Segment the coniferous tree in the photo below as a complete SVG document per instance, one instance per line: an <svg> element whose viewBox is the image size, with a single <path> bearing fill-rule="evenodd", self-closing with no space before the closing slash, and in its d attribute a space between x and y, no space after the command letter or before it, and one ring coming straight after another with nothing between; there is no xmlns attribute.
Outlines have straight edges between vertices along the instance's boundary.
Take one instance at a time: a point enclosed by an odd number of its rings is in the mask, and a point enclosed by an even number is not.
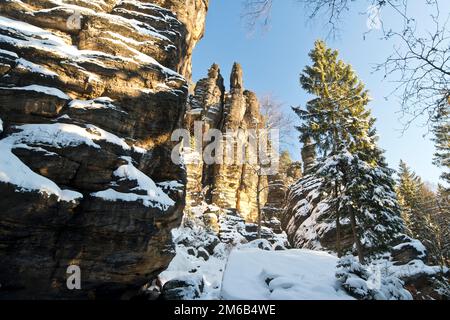
<svg viewBox="0 0 450 320"><path fill-rule="evenodd" d="M450 256L450 209L448 199L448 194L442 186L439 186L438 192L434 192L401 160L398 173L397 192L408 235L421 241L425 246L428 252L429 258L432 262L444 266L448 265Z"/></svg>
<svg viewBox="0 0 450 320"><path fill-rule="evenodd" d="M314 65L306 67L300 78L301 87L309 93L317 97L308 102L305 110L298 108L293 109L303 121L299 128L301 141L309 139L314 140L319 151L325 156L331 153L335 153L345 145L351 151L362 150L373 142L368 137L374 121L366 107L369 101L369 96L362 83L358 79L351 66L338 59L338 52L327 48L323 41L316 41L314 50L309 53Z"/></svg>
<svg viewBox="0 0 450 320"><path fill-rule="evenodd" d="M434 132L435 136L434 140L435 144L436 152L434 156L434 164L444 169L444 171L441 176L442 180L444 180L447 184L447 189L450 189L450 117L447 111L443 116L438 119L437 123L434 127Z"/></svg>
<svg viewBox="0 0 450 320"><path fill-rule="evenodd" d="M323 41L317 41L310 55L314 65L306 67L300 78L302 88L316 97L307 103L306 109L293 108L302 121L298 128L301 140L312 139L321 158L312 172L322 179L322 192L329 195L329 209L327 214L336 224L338 254L343 254L340 242L340 224L344 219L350 220L355 245L360 261L364 262L364 255L386 250L391 242L403 231L403 224L394 189L394 181L392 177L392 170L388 169L381 150L376 145L376 133L373 126L375 121L367 107L370 100L368 92L353 70L351 66L338 59L338 52L327 48Z"/></svg>
<svg viewBox="0 0 450 320"><path fill-rule="evenodd" d="M424 186L422 181L407 165L402 159L399 165L397 187L397 193L402 212L402 216L405 222L408 233L411 237L418 237L422 227L423 220L423 216L419 209L424 203L423 194L420 192L424 190Z"/></svg>
<svg viewBox="0 0 450 320"><path fill-rule="evenodd" d="M436 257L437 262L444 266L450 267L450 193L449 188L445 188L440 185L436 194L437 204L437 209L438 215L432 216L436 219L430 219L432 223L428 223L431 227L431 231L432 235L436 238L434 248L429 251L437 252ZM450 287L450 284L447 285Z"/></svg>

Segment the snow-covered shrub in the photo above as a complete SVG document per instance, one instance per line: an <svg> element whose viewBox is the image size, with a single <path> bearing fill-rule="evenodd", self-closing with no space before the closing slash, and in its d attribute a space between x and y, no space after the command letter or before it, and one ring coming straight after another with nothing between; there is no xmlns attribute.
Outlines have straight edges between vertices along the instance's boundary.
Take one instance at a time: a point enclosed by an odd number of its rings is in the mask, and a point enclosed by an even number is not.
<svg viewBox="0 0 450 320"><path fill-rule="evenodd" d="M394 275L381 272L378 274L380 281L380 285L371 289L373 298L375 300L412 300L413 298L410 292L404 289L404 282ZM389 272L388 269L385 269L386 272Z"/></svg>
<svg viewBox="0 0 450 320"><path fill-rule="evenodd" d="M273 246L272 245L268 240L264 239L258 239L245 244L243 244L239 247L242 248L258 248L264 250L269 250L267 251L273 250Z"/></svg>
<svg viewBox="0 0 450 320"><path fill-rule="evenodd" d="M450 283L448 279L448 275L447 277L443 274L442 273L436 275L433 280L432 280L436 288L436 292L443 297L446 297L446 299L450 299Z"/></svg>
<svg viewBox="0 0 450 320"><path fill-rule="evenodd" d="M192 300L200 297L203 292L204 288L204 278L200 275L189 275L181 276L181 275L177 277L166 282L163 287L163 298L167 300Z"/></svg>
<svg viewBox="0 0 450 320"><path fill-rule="evenodd" d="M375 260L368 265L363 265L351 254L340 259L337 266L336 276L344 288L348 293L356 298L366 300L411 300L412 296L404 287L404 282L393 273L389 268L391 262L386 262L384 268L380 262Z"/></svg>
<svg viewBox="0 0 450 320"><path fill-rule="evenodd" d="M336 278L341 282L343 287L348 293L356 298L361 299L371 299L372 294L367 284L370 274L363 265L359 263L355 257L351 255L348 255L343 257L338 261L336 274Z"/></svg>

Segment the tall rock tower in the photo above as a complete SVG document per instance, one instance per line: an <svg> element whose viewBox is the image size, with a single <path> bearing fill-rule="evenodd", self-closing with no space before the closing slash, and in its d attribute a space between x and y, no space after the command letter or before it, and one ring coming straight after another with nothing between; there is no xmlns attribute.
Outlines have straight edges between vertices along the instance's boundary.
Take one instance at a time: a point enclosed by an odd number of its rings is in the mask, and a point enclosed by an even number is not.
<svg viewBox="0 0 450 320"><path fill-rule="evenodd" d="M208 77L199 81L196 85L193 96L189 105L185 122L187 126L193 133L195 121L202 121L202 129L204 133L209 129L216 129L221 131L225 137L229 134L236 133L240 130L243 136L251 129L256 129L257 125L263 123L263 118L260 113L260 106L256 95L252 92L244 89L242 67L235 62L230 77L230 89L227 93L223 84L223 78L217 65L213 65L208 72ZM203 162L187 165L188 179L188 205L195 205L202 201L215 204L223 208L236 209L247 221L255 221L257 217L257 208L256 193L258 176L255 168L238 161L237 143L233 146L234 150L233 161L209 165L204 164ZM267 189L262 193L261 202L263 206L267 200ZM267 185L267 177L263 176L261 184ZM248 154L248 149L244 147L243 154Z"/></svg>
<svg viewBox="0 0 450 320"><path fill-rule="evenodd" d="M308 174L311 169L314 165L316 160L316 156L315 145L311 140L310 138L305 138L303 142L302 140L303 146L301 152L302 159L303 165L303 173Z"/></svg>

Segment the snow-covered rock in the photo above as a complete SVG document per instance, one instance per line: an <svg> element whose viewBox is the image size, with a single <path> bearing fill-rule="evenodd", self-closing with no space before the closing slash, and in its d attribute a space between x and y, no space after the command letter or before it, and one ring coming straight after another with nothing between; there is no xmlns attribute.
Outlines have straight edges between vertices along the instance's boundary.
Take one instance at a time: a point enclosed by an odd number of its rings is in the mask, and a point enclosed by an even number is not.
<svg viewBox="0 0 450 320"><path fill-rule="evenodd" d="M142 201L143 205L149 207L157 207L163 211L175 205L175 202L159 187L155 183L152 179L139 170L133 165L133 161L131 157L121 157L128 163L121 166L113 173L114 176L119 178L118 183L132 181L137 185L129 191L135 191L133 192L123 193L110 188L106 190L96 192L91 194L91 196L104 199L111 202L118 201L130 202L137 201ZM140 191L142 194L135 193Z"/></svg>
<svg viewBox="0 0 450 320"><path fill-rule="evenodd" d="M34 191L47 196L55 195L58 200L69 202L76 202L83 198L82 194L78 192L70 190L63 190L52 181L34 172L27 166L16 156L11 151L12 145L3 140L4 141L0 141L0 152L1 156L0 165L0 182L6 183L14 186L17 192L30 192Z"/></svg>
<svg viewBox="0 0 450 320"><path fill-rule="evenodd" d="M0 191L0 238L4 239L0 257L0 298L120 298L126 292L138 293L142 284L153 281L154 274L167 267L173 256L171 252L171 229L180 226L184 204L185 170L170 160L171 147L170 132L177 126L186 104L191 73L191 57L193 48L203 35L207 5L206 0L180 1L43 0L35 1L0 1ZM69 291L66 286L67 265L78 264L82 271L82 290Z"/></svg>

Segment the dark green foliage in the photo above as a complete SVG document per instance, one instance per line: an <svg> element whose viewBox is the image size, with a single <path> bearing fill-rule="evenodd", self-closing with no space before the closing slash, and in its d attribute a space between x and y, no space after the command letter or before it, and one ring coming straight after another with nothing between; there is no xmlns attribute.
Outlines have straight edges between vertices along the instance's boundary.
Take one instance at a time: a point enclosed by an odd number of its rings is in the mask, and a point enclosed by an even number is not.
<svg viewBox="0 0 450 320"><path fill-rule="evenodd" d="M398 175L397 192L402 212L402 216L406 224L408 236L419 240L425 245L430 259L433 263L445 266L449 265L450 255L450 204L447 191L443 187L439 187L438 192L434 192L401 160Z"/></svg>
<svg viewBox="0 0 450 320"><path fill-rule="evenodd" d="M441 176L442 180L447 184L447 190L450 185L450 117L447 112L442 116L438 119L437 123L434 127L434 132L435 136L434 140L435 144L436 152L434 156L434 164L442 168L444 171Z"/></svg>
<svg viewBox="0 0 450 320"><path fill-rule="evenodd" d="M322 193L330 195L329 208L326 213L329 221L335 221L337 229L337 248L340 255L340 222L350 221L357 253L361 262L365 262L363 257L386 251L403 231L403 224L394 188L396 184L392 178L393 171L387 167L382 151L377 147L376 131L374 127L375 120L368 109L369 95L363 84L349 65L338 59L338 53L326 47L324 41L316 41L314 50L309 54L314 63L306 68L299 79L303 89L316 97L307 103L306 109L293 108L302 121L298 128L301 141L313 139L317 151L321 155L311 173L322 179L323 183L321 189Z"/></svg>

